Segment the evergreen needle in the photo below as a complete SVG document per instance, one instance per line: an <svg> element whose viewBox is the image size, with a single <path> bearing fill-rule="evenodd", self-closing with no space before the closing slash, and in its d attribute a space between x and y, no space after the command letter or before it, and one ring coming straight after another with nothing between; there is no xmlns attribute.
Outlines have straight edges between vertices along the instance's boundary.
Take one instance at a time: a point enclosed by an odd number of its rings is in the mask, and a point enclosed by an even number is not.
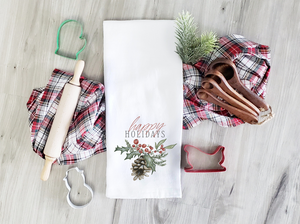
<svg viewBox="0 0 300 224"><path fill-rule="evenodd" d="M199 38L198 33L198 29L191 14L183 11L181 15L180 13L177 19L176 18L176 23L177 27L175 32L177 41L176 44L176 52L180 57L183 63L190 64L196 64L200 58L205 56L212 52L217 46L218 40L217 35L213 32L203 33Z"/></svg>

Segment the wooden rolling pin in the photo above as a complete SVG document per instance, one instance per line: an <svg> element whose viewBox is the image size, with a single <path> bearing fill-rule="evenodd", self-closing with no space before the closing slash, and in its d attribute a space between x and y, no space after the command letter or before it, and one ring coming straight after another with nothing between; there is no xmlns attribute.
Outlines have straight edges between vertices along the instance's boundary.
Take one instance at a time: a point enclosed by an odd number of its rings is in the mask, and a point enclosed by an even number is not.
<svg viewBox="0 0 300 224"><path fill-rule="evenodd" d="M53 162L60 156L63 144L64 144L73 116L80 95L81 89L79 80L83 70L84 66L84 61L80 60L76 63L73 77L70 82L65 85L63 91L54 119L47 141L44 149L45 159L45 164L41 174L41 178L44 182L47 180L50 174L51 167Z"/></svg>

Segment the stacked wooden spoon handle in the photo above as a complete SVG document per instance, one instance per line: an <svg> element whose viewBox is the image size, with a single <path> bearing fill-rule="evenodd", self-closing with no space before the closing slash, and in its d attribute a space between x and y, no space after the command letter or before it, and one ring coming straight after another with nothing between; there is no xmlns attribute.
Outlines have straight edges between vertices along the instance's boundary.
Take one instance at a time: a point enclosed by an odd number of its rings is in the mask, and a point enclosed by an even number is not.
<svg viewBox="0 0 300 224"><path fill-rule="evenodd" d="M257 124L259 121L259 117L261 112L270 110L269 105L261 98L243 85L240 80L237 71L235 64L231 60L224 58L218 58L211 63L205 73L205 77L202 81L201 88L198 90L197 95L198 98L215 104L225 109L239 118L250 124Z"/></svg>

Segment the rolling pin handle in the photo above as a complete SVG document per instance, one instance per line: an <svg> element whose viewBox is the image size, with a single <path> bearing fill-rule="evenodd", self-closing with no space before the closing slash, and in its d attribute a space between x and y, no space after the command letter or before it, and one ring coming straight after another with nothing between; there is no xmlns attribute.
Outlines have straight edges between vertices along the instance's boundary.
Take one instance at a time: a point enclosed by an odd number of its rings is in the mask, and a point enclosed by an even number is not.
<svg viewBox="0 0 300 224"><path fill-rule="evenodd" d="M76 86L80 86L80 82L79 82L81 74L82 74L84 67L85 64L83 60L78 60L76 63L74 71L74 73L73 77L69 83L70 83Z"/></svg>
<svg viewBox="0 0 300 224"><path fill-rule="evenodd" d="M46 181L49 177L51 169L52 163L57 159L52 157L46 156L45 157L45 162L44 167L41 174L41 179L44 181Z"/></svg>

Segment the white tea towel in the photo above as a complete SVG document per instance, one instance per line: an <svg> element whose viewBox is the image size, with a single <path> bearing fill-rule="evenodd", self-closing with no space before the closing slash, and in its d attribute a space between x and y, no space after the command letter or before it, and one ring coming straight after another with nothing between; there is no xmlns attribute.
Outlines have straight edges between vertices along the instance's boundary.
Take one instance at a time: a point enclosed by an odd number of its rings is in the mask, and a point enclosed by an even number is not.
<svg viewBox="0 0 300 224"><path fill-rule="evenodd" d="M181 198L181 190L180 167L183 106L183 90L182 63L180 58L175 52L175 20L160 20L156 21L144 20L136 21L105 21L103 25L104 31L104 72L106 107L106 134L107 156L107 184L106 195L110 198L125 198L129 199L148 198Z"/></svg>

